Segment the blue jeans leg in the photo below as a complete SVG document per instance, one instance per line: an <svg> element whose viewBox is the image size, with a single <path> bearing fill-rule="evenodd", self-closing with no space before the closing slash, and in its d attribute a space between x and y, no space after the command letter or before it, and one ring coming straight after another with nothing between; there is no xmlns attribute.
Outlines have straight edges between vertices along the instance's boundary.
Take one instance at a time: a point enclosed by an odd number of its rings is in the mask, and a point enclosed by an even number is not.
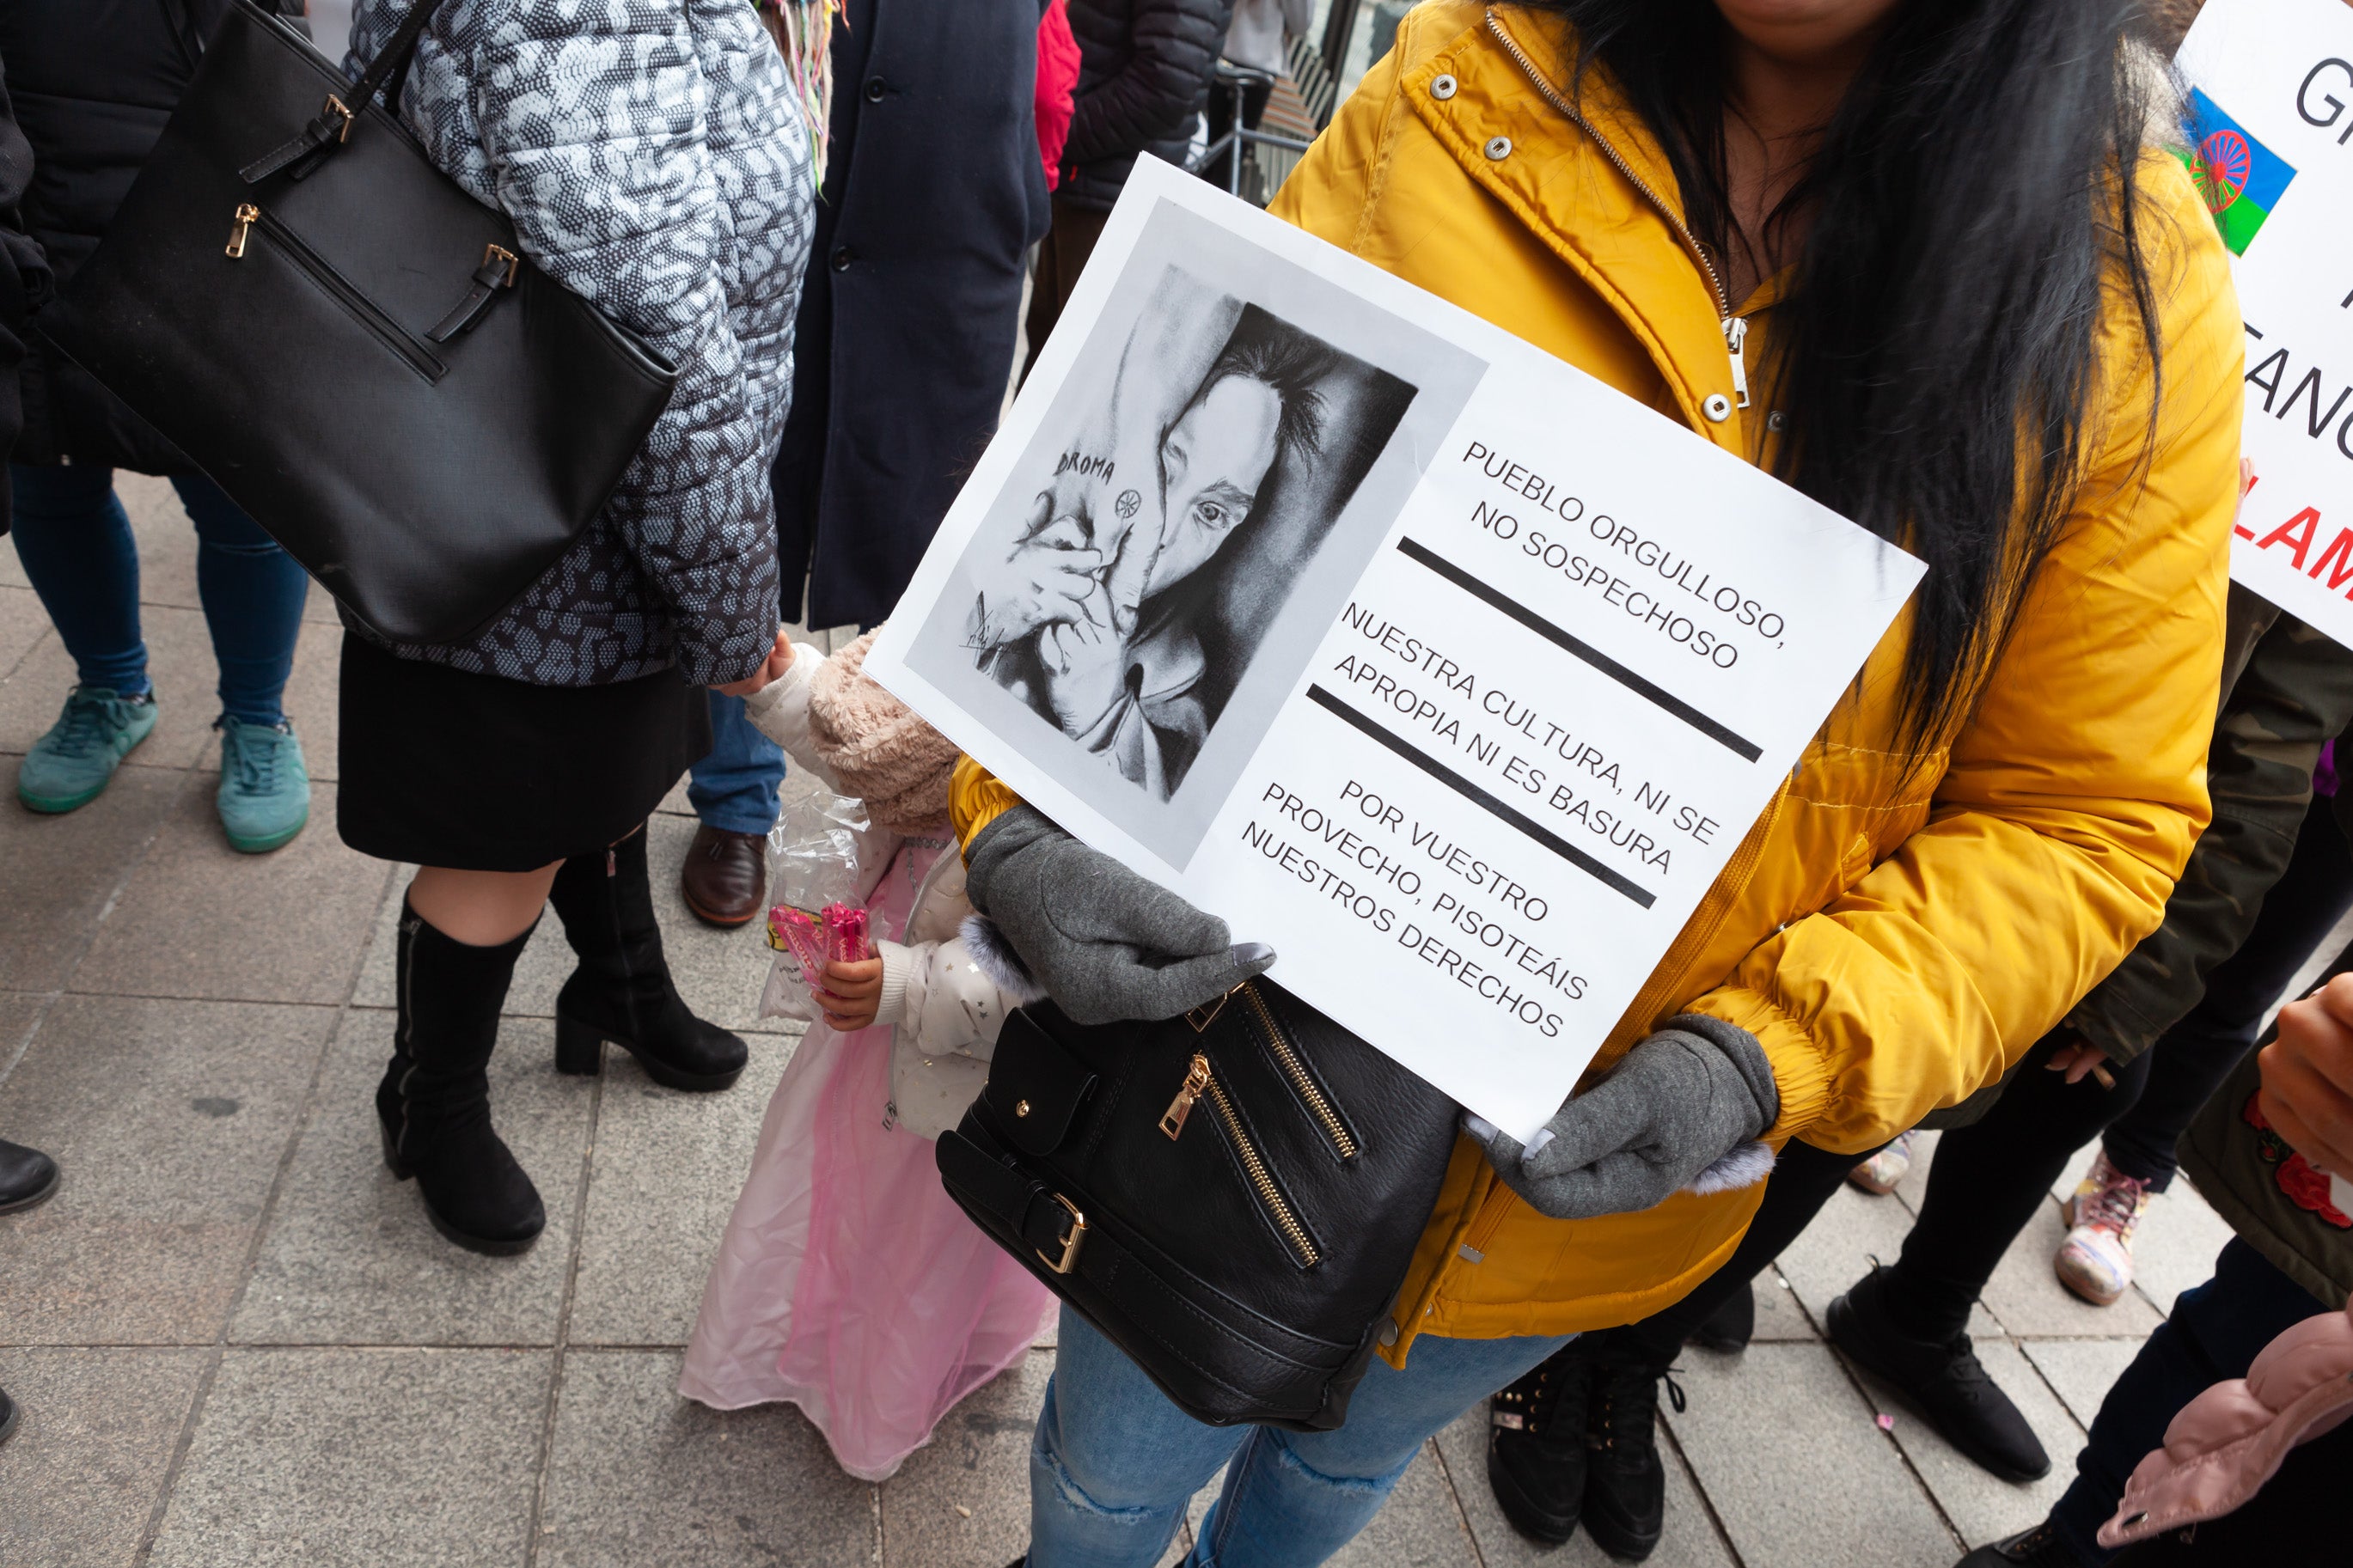
<svg viewBox="0 0 2353 1568"><path fill-rule="evenodd" d="M765 834L776 823L779 810L779 792L786 770L783 750L751 724L742 700L715 692L708 693L712 737L712 750L691 769L687 795L702 824L723 831L745 834Z"/></svg>
<svg viewBox="0 0 2353 1568"><path fill-rule="evenodd" d="M2129 1474L2147 1454L2162 1445L2167 1426L2191 1399L2217 1382L2244 1376L2254 1357L2280 1332L2328 1309L2242 1240L2234 1238L2219 1254L2213 1279L2179 1295L2169 1318L2154 1331L2105 1397L2077 1462L2077 1476L2050 1514L2060 1535L2083 1563L2105 1564L2116 1554L2097 1545L2094 1532L2113 1513Z"/></svg>
<svg viewBox="0 0 2353 1568"><path fill-rule="evenodd" d="M191 477L173 480L198 535L197 581L218 668L218 693L224 713L248 724L275 725L283 721L282 697L291 668L310 582L304 570L208 479Z"/></svg>
<svg viewBox="0 0 2353 1568"><path fill-rule="evenodd" d="M113 491L111 468L97 466L11 464L9 475L14 499L16 547L25 570L76 667L79 682L131 696L150 689L139 606L140 578L137 551L128 519Z"/></svg>
<svg viewBox="0 0 2353 1568"><path fill-rule="evenodd" d="M1352 1399L1345 1426L1328 1433L1294 1434L1264 1427L1211 1427L1185 1415L1104 1338L1066 1308L1061 1315L1057 1365L1033 1442L1031 1568L1150 1568L1166 1548L1191 1497L1225 1466L1227 1479L1186 1568L1312 1568L1337 1552L1373 1519L1426 1438L1556 1350L1565 1336L1473 1341L1422 1337L1402 1373L1376 1359Z"/></svg>

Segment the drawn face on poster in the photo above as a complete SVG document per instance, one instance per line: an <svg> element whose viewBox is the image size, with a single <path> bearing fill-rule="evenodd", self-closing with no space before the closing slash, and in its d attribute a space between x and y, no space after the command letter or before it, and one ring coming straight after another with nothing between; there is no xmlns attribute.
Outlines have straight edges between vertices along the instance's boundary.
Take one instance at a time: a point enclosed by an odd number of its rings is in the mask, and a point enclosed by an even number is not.
<svg viewBox="0 0 2353 1568"><path fill-rule="evenodd" d="M1022 528L1011 540L976 542L966 642L976 667L1131 783L1165 801L1182 783L1290 586L1274 574L1252 570L1247 541L1285 509L1298 543L1312 551L1329 531L1416 390L1291 324L1170 266L1127 339L1111 394L1070 437L1039 482Z"/></svg>
<svg viewBox="0 0 2353 1568"><path fill-rule="evenodd" d="M909 657L931 679L985 705L1013 704L1037 720L1037 752L1062 772L1113 783L1106 804L1180 863L1223 784L1186 810L1187 787L1206 754L1238 767L1341 604L1339 599L1419 478L1437 431L1456 413L1484 366L1395 319L1368 314L1304 325L1285 304L1283 279L1220 266L1212 234L1187 241L1174 210L1122 269L1112 305L1089 324L1082 358L1055 389L1045 418L958 562L952 584Z"/></svg>

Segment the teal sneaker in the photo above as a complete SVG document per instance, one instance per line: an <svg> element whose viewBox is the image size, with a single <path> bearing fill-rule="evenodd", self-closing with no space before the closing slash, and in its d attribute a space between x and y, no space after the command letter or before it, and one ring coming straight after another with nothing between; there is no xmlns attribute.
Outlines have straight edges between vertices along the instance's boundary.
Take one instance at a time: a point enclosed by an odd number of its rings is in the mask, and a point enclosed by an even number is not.
<svg viewBox="0 0 2353 1568"><path fill-rule="evenodd" d="M269 726L248 723L224 715L215 725L222 733L222 765L216 806L230 846L238 852L255 854L274 850L294 838L307 824L310 804L310 783L301 742L288 725Z"/></svg>
<svg viewBox="0 0 2353 1568"><path fill-rule="evenodd" d="M18 798L28 809L44 814L63 814L83 806L104 791L121 760L153 731L158 712L151 693L125 699L111 689L78 686L69 693L58 720L33 746L22 763L17 783Z"/></svg>

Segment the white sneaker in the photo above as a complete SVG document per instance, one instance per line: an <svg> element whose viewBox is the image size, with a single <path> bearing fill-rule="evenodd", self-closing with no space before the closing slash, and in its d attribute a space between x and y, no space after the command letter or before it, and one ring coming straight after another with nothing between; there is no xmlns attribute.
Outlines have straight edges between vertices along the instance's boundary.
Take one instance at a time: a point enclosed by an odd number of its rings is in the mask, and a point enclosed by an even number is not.
<svg viewBox="0 0 2353 1568"><path fill-rule="evenodd" d="M2117 1172L2102 1151L2063 1209L2070 1232L2054 1257L2054 1272L2064 1288L2088 1302L2102 1306L2112 1304L2129 1288L2133 1278L2132 1238L2151 1200L2147 1184Z"/></svg>

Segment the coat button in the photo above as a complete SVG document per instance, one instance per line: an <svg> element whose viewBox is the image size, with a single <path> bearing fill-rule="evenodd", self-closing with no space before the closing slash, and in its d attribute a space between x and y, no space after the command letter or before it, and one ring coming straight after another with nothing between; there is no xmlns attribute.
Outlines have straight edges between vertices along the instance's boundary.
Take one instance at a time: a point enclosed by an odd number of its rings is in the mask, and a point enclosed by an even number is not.
<svg viewBox="0 0 2353 1568"><path fill-rule="evenodd" d="M1768 414L1767 424L1768 431L1778 434L1785 430L1788 423L1786 413L1775 409Z"/></svg>
<svg viewBox="0 0 2353 1568"><path fill-rule="evenodd" d="M864 85L863 90L866 100L870 102L880 102L886 96L887 87L883 79L878 76L868 79Z"/></svg>
<svg viewBox="0 0 2353 1568"><path fill-rule="evenodd" d="M1432 97L1440 100L1450 100L1456 95L1458 89L1457 79L1452 75L1441 74L1433 79L1430 85L1430 92Z"/></svg>
<svg viewBox="0 0 2353 1568"><path fill-rule="evenodd" d="M1729 398L1720 393L1707 397L1702 405L1702 410L1705 417L1712 423L1722 423L1729 417L1734 407ZM838 258L837 266L841 265Z"/></svg>
<svg viewBox="0 0 2353 1568"><path fill-rule="evenodd" d="M847 246L839 247L833 252L830 259L832 268L837 272L846 272L851 265L852 254Z"/></svg>
<svg viewBox="0 0 2353 1568"><path fill-rule="evenodd" d="M1500 161L1510 155L1513 146L1510 138L1499 135L1490 139L1483 146L1484 154L1490 161Z"/></svg>

